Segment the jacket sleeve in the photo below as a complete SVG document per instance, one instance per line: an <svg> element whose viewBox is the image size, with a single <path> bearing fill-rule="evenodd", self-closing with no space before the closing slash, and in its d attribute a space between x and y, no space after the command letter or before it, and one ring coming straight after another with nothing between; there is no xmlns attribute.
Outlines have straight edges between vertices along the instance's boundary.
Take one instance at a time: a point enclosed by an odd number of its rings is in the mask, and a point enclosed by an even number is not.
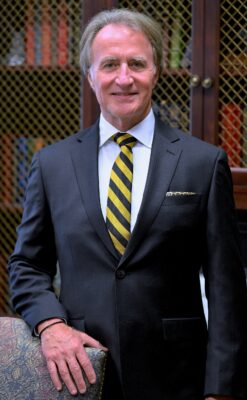
<svg viewBox="0 0 247 400"><path fill-rule="evenodd" d="M8 265L9 273L9 281L12 300L15 310L23 317L33 330L36 325L43 320L55 317L60 317L66 319L66 313L55 294L52 284L56 271L57 260L56 253L54 233L48 204L46 198L38 152L33 159L29 176L22 220L20 225L17 229L17 242L13 253L10 257Z"/></svg>
<svg viewBox="0 0 247 400"><path fill-rule="evenodd" d="M205 395L213 394L230 395L245 399L247 395L247 323L247 296L245 275L241 260L238 232L235 214L231 176L227 161L227 157L223 151L219 150L212 177L207 209L206 224L206 248L203 269L205 277L205 284L208 303L208 342L205 387Z"/></svg>

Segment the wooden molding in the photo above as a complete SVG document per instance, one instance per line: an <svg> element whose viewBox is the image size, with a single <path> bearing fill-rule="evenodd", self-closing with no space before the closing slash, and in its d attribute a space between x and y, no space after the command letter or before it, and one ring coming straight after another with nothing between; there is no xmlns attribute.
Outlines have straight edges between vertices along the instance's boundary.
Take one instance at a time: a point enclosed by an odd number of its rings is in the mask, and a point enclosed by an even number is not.
<svg viewBox="0 0 247 400"><path fill-rule="evenodd" d="M233 180L234 194L236 208L240 210L247 210L247 168L231 168Z"/></svg>

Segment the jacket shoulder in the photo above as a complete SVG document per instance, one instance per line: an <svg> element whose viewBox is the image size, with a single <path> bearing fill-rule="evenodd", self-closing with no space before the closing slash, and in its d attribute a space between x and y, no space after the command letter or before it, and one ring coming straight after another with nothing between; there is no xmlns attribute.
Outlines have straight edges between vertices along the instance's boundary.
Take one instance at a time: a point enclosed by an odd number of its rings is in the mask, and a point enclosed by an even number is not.
<svg viewBox="0 0 247 400"><path fill-rule="evenodd" d="M81 130L67 137L49 145L45 147L39 151L41 157L50 157L52 156L66 153L72 148L80 142L81 142L90 135L97 135L98 131L98 127L96 122L95 124L87 128Z"/></svg>
<svg viewBox="0 0 247 400"><path fill-rule="evenodd" d="M156 121L156 129L162 134L170 141L180 146L189 154L193 153L194 157L197 154L201 156L202 154L209 156L216 157L220 155L226 157L225 151L221 148L213 144L208 143L197 137L193 136L189 133L186 133L181 130L177 128L172 127L166 123L157 118Z"/></svg>

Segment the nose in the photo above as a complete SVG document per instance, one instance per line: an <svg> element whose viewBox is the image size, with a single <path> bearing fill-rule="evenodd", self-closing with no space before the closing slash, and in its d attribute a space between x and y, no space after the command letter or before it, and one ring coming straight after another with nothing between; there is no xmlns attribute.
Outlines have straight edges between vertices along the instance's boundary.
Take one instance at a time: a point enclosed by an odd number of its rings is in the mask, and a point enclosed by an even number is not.
<svg viewBox="0 0 247 400"><path fill-rule="evenodd" d="M123 63L125 64L121 64L116 77L116 83L121 86L127 86L132 84L133 82L133 78L131 74L131 72L127 64Z"/></svg>

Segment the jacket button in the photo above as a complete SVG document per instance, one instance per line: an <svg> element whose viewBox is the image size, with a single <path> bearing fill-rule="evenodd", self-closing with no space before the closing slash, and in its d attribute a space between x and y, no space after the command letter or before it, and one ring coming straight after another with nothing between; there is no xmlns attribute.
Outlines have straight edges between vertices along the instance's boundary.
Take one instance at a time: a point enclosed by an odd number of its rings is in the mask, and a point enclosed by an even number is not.
<svg viewBox="0 0 247 400"><path fill-rule="evenodd" d="M116 271L116 276L118 279L122 279L126 276L126 272L123 270L120 269Z"/></svg>

